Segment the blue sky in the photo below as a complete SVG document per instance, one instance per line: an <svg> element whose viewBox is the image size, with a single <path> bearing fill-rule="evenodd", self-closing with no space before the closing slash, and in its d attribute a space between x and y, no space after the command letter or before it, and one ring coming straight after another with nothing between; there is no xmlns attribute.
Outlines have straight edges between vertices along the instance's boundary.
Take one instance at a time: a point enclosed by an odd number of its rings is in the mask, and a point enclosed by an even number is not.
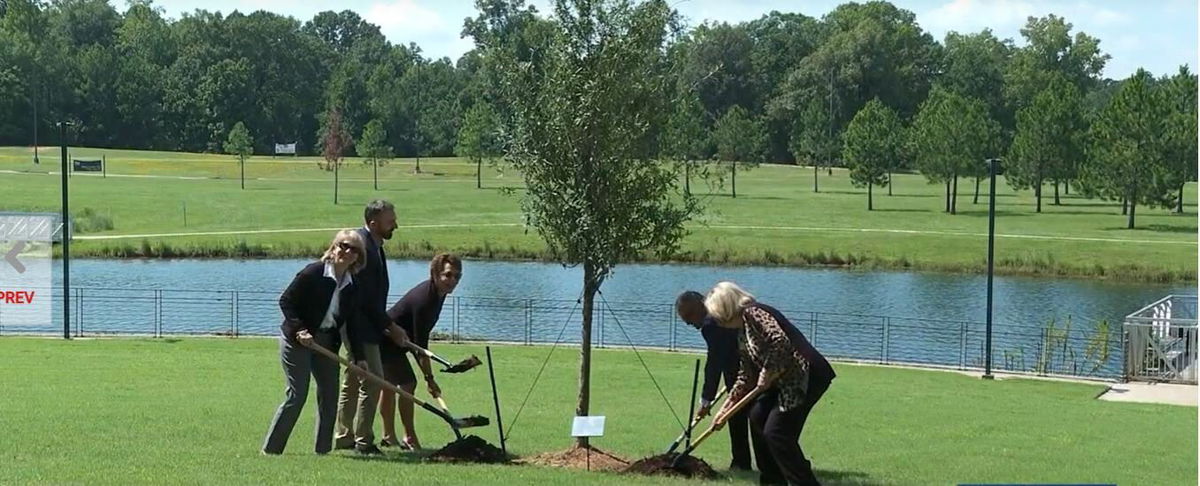
<svg viewBox="0 0 1200 486"><path fill-rule="evenodd" d="M1100 39L1102 49L1113 57L1105 68L1105 76L1123 79L1142 66L1156 74L1172 73L1182 64L1197 67L1197 1L1190 0L893 0L894 4L916 13L919 24L940 41L948 31L973 32L990 27L998 36L1011 38L1021 45L1019 30L1027 17L1053 13L1064 17L1076 27ZM307 20L319 11L351 9L378 26L394 44L414 42L421 46L427 56L456 58L472 47L471 40L459 38L463 19L474 15L474 2L470 0L356 0L329 1L307 0L157 0L154 4L165 9L168 16L178 18L182 13L201 8L223 12L265 10ZM819 18L842 2L829 0L677 0L674 5L694 24L707 20L733 22L751 20L773 10L798 12ZM550 0L531 0L532 4L547 12Z"/></svg>

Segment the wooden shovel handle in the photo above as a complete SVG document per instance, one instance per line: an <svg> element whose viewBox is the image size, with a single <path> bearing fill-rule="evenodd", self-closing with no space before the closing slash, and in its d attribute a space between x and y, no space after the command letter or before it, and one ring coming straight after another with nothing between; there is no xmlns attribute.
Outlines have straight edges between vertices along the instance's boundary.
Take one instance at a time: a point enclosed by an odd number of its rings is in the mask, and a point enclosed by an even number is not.
<svg viewBox="0 0 1200 486"><path fill-rule="evenodd" d="M425 407L426 403L402 389L393 385L382 378L358 366L341 356L314 342L304 345L312 350L330 359L337 361L363 378L381 387L411 400L418 405Z"/></svg>

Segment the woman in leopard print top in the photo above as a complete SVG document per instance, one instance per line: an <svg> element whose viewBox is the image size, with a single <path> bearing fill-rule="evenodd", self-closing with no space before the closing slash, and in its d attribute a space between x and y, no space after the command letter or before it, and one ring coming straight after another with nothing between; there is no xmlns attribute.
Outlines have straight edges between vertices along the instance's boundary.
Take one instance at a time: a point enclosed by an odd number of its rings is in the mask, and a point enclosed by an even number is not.
<svg viewBox="0 0 1200 486"><path fill-rule="evenodd" d="M764 446L755 451L763 484L785 484L814 485L819 484L798 442L809 413L828 387L835 374L830 364L792 324L775 308L757 302L753 296L732 282L720 282L709 294L705 302L708 312L724 327L742 329L739 338L740 369L737 381L721 413L757 387L766 389L750 407L751 433L762 434Z"/></svg>

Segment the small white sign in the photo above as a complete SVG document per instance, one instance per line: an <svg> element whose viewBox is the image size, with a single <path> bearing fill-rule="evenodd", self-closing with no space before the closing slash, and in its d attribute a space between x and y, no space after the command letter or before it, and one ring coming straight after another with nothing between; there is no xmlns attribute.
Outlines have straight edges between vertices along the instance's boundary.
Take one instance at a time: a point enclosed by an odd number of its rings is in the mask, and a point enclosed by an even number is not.
<svg viewBox="0 0 1200 486"><path fill-rule="evenodd" d="M571 437L596 437L603 436L606 416L576 416L573 421Z"/></svg>
<svg viewBox="0 0 1200 486"><path fill-rule="evenodd" d="M275 154L296 154L296 143L285 144L281 144L277 143L275 146Z"/></svg>

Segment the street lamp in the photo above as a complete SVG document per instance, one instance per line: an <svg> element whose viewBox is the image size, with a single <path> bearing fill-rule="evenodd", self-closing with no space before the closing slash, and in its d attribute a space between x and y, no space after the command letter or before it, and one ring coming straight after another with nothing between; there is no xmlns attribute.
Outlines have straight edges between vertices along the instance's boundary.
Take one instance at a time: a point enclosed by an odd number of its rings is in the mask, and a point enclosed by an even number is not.
<svg viewBox="0 0 1200 486"><path fill-rule="evenodd" d="M982 378L990 380L994 378L992 374L992 340L993 318L993 280L994 258L995 212L996 175L1002 159L996 158L990 158L985 161L988 166L990 178L989 201L989 219L987 265L987 281L985 355L985 372Z"/></svg>
<svg viewBox="0 0 1200 486"><path fill-rule="evenodd" d="M70 253L70 221L68 187L68 172L69 174L66 128L75 124L69 121L61 121L56 124L59 128L61 157L61 195L62 199L61 214L62 230L61 234L62 242L63 274L63 339L70 339L70 284L69 275Z"/></svg>

